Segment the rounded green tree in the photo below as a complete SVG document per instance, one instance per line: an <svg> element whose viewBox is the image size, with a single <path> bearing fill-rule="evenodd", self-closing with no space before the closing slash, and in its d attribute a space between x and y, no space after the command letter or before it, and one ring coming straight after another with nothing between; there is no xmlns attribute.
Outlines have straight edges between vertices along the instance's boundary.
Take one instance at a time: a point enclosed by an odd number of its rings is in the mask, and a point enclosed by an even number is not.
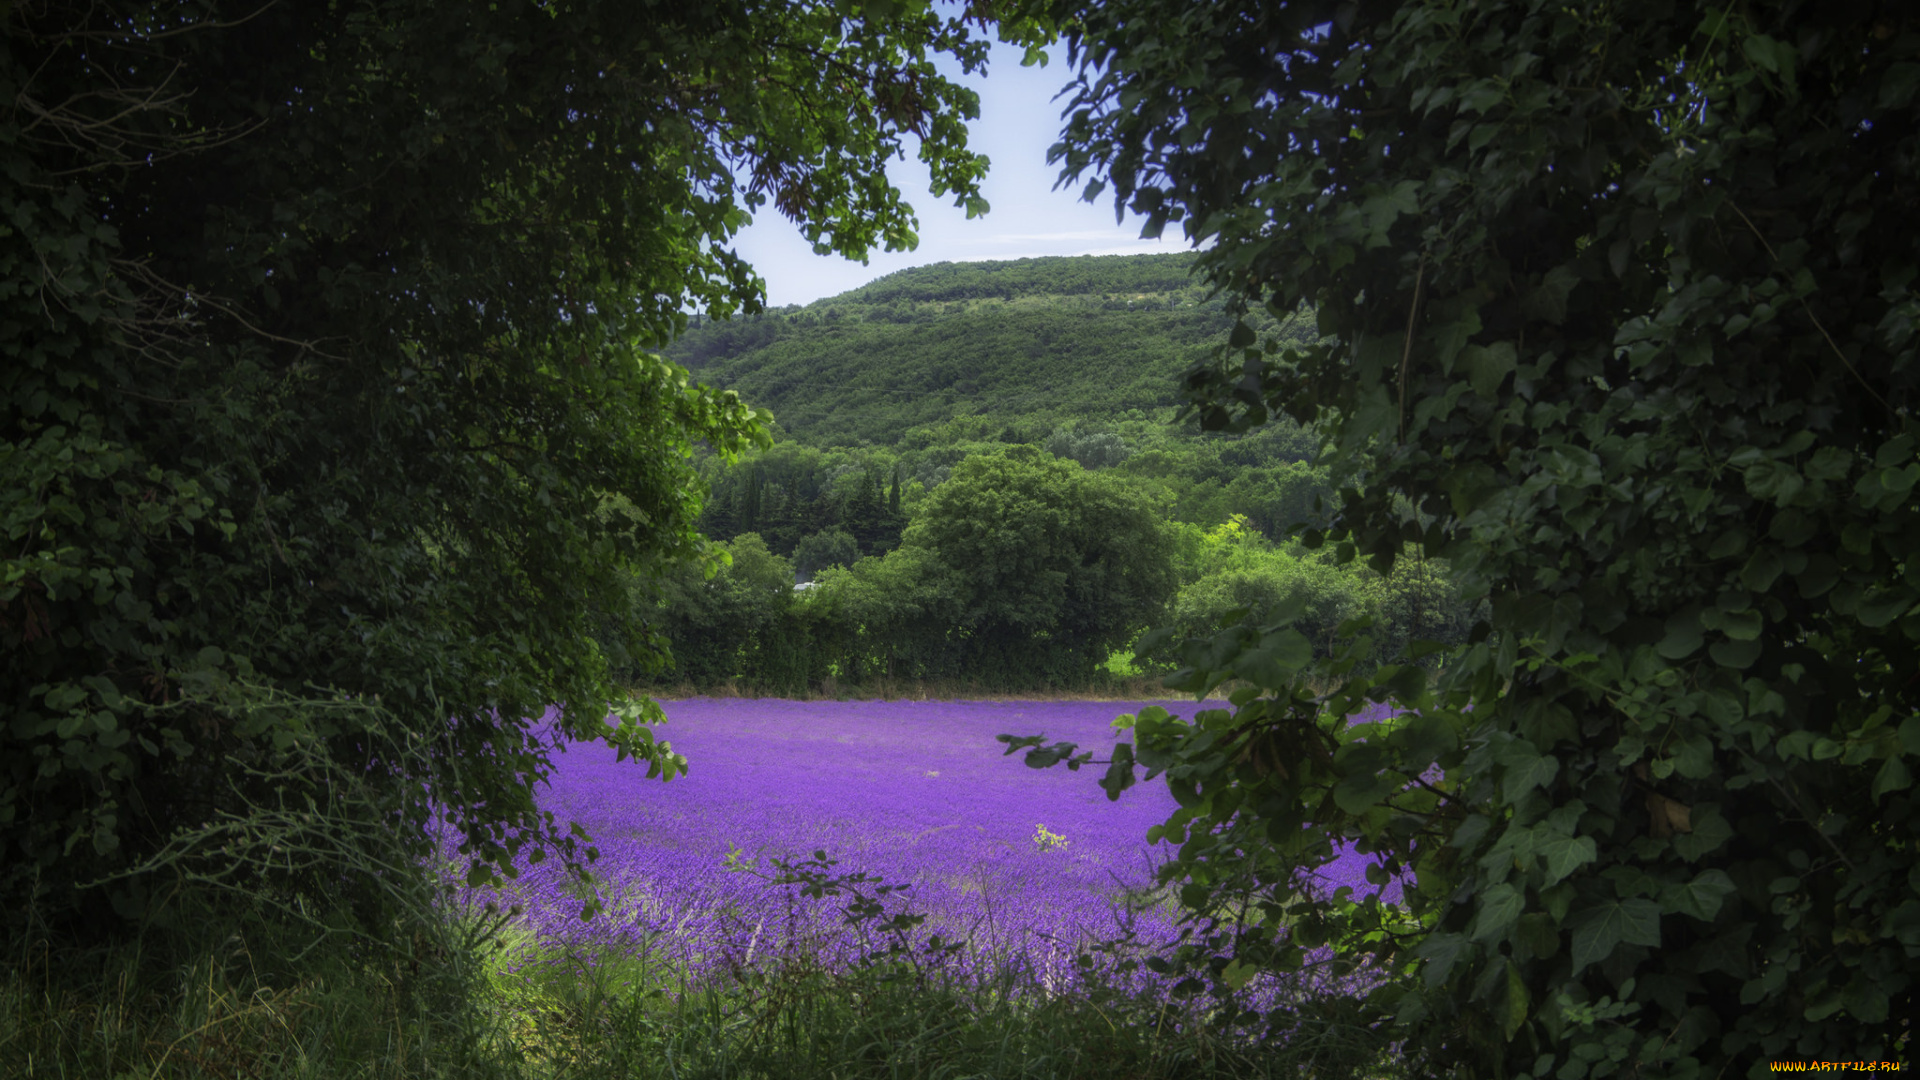
<svg viewBox="0 0 1920 1080"><path fill-rule="evenodd" d="M1082 685L1096 666L1161 615L1176 586L1171 535L1151 501L1119 481L1029 446L968 458L926 500L905 535L904 545L929 548L954 572L962 590L960 628L966 670L987 681Z"/></svg>

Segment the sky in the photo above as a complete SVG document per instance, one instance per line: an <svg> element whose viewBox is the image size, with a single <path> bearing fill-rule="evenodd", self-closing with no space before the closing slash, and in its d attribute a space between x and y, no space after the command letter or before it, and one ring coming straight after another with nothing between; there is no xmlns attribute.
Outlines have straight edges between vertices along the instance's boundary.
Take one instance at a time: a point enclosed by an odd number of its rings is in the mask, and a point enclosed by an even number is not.
<svg viewBox="0 0 1920 1080"><path fill-rule="evenodd" d="M906 161L895 160L888 171L919 217L919 247L912 252L874 252L866 265L836 255L816 256L794 225L770 206L761 208L753 224L736 237L736 249L766 280L768 307L807 303L858 287L888 273L937 262L1015 259L1040 256L1174 252L1187 250L1177 226L1162 240L1141 240L1139 217L1116 225L1110 194L1103 194L1097 205L1082 201L1079 186L1054 190L1059 167L1046 165L1047 150L1058 138L1066 99L1052 100L1071 77L1061 48L1046 67L1022 68L1020 49L995 43L985 76L959 77L980 94L980 119L970 124L969 147L990 157L991 168L982 188L991 212L971 221L947 198L928 195L928 173L916 158L917 145L908 146ZM958 64L946 63L941 68L950 78L958 77Z"/></svg>

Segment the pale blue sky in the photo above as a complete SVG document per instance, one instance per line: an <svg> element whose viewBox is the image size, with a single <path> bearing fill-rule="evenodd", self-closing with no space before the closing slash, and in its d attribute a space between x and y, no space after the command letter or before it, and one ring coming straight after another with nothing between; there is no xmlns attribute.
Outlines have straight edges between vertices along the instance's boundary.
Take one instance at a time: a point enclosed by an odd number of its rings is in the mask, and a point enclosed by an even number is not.
<svg viewBox="0 0 1920 1080"><path fill-rule="evenodd" d="M768 206L737 239L736 248L767 281L769 307L802 304L847 291L893 271L943 261L967 261L1059 255L1126 254L1181 251L1187 248L1176 225L1163 240L1141 240L1138 217L1117 226L1108 193L1093 205L1080 200L1080 187L1053 189L1059 168L1045 164L1048 149L1058 138L1065 99L1052 100L1071 77L1061 48L1046 67L1022 68L1021 50L996 43L986 76L965 79L981 96L981 118L970 125L969 147L988 155L993 165L983 187L992 212L971 221L947 199L929 196L927 171L916 158L917 146L909 146L907 161L895 161L888 172L918 214L920 243L914 252L875 253L865 265L836 256L815 256L794 225ZM942 65L951 78L958 65Z"/></svg>

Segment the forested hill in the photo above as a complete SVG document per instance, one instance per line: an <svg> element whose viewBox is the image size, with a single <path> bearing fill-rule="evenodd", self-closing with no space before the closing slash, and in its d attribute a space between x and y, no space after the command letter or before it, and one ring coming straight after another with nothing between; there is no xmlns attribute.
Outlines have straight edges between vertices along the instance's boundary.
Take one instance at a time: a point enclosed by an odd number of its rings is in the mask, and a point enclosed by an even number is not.
<svg viewBox="0 0 1920 1080"><path fill-rule="evenodd" d="M695 326L668 353L711 385L736 390L753 405L770 409L787 434L817 445L894 445L917 426L938 424L956 415L983 415L1041 432L1074 421L1107 422L1135 408L1150 413L1174 404L1182 370L1222 340L1233 323L1221 303L1188 277L1191 254L1042 258L1000 262L940 263L894 273L839 296L738 320Z"/></svg>

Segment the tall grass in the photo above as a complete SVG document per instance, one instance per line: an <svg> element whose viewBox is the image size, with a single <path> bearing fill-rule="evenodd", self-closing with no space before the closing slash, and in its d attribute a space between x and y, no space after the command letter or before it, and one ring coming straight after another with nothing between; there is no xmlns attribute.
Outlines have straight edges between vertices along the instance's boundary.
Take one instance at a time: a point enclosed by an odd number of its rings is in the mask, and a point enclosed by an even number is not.
<svg viewBox="0 0 1920 1080"><path fill-rule="evenodd" d="M448 928L420 928L382 943L347 936L315 941L312 926L205 908L189 912L173 929L150 927L130 939L90 945L58 945L43 936L21 935L11 942L0 987L0 1076L39 1078L378 1078L519 1076L518 1053L496 1015L485 1007L475 958Z"/></svg>
<svg viewBox="0 0 1920 1080"><path fill-rule="evenodd" d="M1067 992L1008 965L972 975L894 955L833 969L804 954L768 958L701 985L645 957L558 950L518 937L512 924L397 927L384 943L345 935L315 940L309 925L206 912L171 929L110 945L62 950L46 941L14 941L0 989L0 1076L44 1078L310 1078L314 1080L455 1077L716 1080L883 1080L980 1077L1148 1080L1391 1076L1379 1035L1342 1018L1336 1002L1287 1042L1264 1045L1209 1023L1205 1005L1123 994L1092 978Z"/></svg>

